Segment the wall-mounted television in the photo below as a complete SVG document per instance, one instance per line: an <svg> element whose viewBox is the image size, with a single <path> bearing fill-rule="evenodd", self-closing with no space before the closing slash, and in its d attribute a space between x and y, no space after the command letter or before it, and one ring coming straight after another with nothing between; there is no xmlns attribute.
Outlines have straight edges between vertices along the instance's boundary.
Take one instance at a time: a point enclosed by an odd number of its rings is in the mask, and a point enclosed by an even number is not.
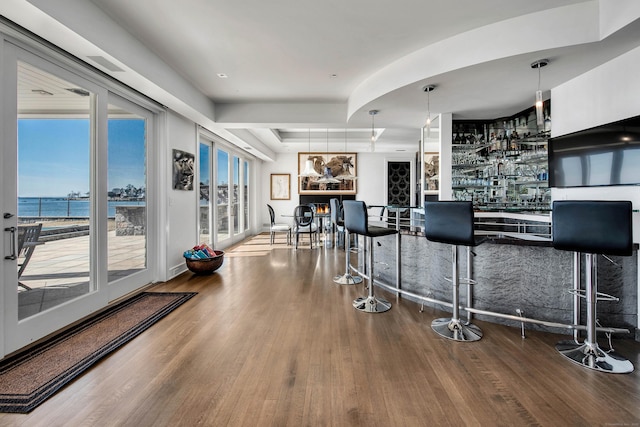
<svg viewBox="0 0 640 427"><path fill-rule="evenodd" d="M557 137L550 138L548 143L549 161L549 187L581 187L627 185L640 185L640 116L623 120Z"/></svg>

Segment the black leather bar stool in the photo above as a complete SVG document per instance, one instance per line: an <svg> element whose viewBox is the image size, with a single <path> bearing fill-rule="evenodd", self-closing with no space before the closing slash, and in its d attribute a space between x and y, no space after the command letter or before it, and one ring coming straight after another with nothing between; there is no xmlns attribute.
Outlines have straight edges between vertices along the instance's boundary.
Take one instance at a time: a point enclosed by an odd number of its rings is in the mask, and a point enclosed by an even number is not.
<svg viewBox="0 0 640 427"><path fill-rule="evenodd" d="M330 201L331 217L334 228L337 232L338 236L336 243L336 247L341 246L339 236L342 235L342 242L345 248L345 273L342 275L338 275L333 278L333 281L338 284L347 285L353 285L361 283L363 281L362 277L350 275L350 257L351 253L350 236L348 231L344 225L343 210L339 203L338 199L332 198Z"/></svg>
<svg viewBox="0 0 640 427"><path fill-rule="evenodd" d="M460 319L459 310L459 284L460 286L458 259L457 253L459 245L468 246L477 246L474 231L474 218L472 202L460 201L436 201L432 202L426 201L425 206L425 235L428 240L452 245L452 285L453 289L452 306L452 318L439 318L432 321L432 329L441 336L457 341L476 341L482 338L482 330L472 323L465 323Z"/></svg>
<svg viewBox="0 0 640 427"><path fill-rule="evenodd" d="M631 256L633 249L632 224L632 204L628 201L564 201L554 201L552 208L552 233L553 247L560 250L577 252L585 256L585 290L572 290L586 299L586 319L587 336L583 344L576 341L562 341L556 345L556 350L573 362L590 369L611 373L631 373L634 368L632 363L611 351L603 351L597 343L596 328L596 304L599 299L617 300L617 298L597 292L597 254Z"/></svg>
<svg viewBox="0 0 640 427"><path fill-rule="evenodd" d="M336 248L344 246L344 223L343 216L341 212L341 208L339 200L336 198L330 198L330 214L331 230L334 235L334 245Z"/></svg>
<svg viewBox="0 0 640 427"><path fill-rule="evenodd" d="M365 244L368 248L367 252L368 256L367 262L368 294L366 297L360 297L353 301L353 305L357 310L365 312L376 313L385 312L391 308L391 303L381 298L377 298L374 294L374 238L398 233L395 229L368 225L368 213L366 204L362 201L347 200L343 202L344 210L344 218L345 228L351 233L361 235L365 237Z"/></svg>

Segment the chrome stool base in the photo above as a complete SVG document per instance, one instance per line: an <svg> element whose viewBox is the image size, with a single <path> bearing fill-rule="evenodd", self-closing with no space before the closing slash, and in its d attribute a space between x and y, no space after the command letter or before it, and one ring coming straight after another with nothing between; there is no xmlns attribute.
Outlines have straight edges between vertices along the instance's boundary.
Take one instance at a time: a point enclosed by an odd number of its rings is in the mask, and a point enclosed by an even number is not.
<svg viewBox="0 0 640 427"><path fill-rule="evenodd" d="M433 330L442 337L456 341L465 341L469 342L481 340L483 334L480 328L473 324L465 324L460 319L444 318L440 318L433 320L431 325Z"/></svg>
<svg viewBox="0 0 640 427"><path fill-rule="evenodd" d="M353 307L358 310L363 312L374 313L380 313L388 311L391 307L391 303L383 299L372 296L366 297L359 297L353 301Z"/></svg>
<svg viewBox="0 0 640 427"><path fill-rule="evenodd" d="M631 373L634 369L633 364L629 361L611 351L607 353L601 349L598 344L580 343L573 341L561 341L556 346L556 350L571 361L586 368L608 373Z"/></svg>
<svg viewBox="0 0 640 427"><path fill-rule="evenodd" d="M359 284L363 282L363 278L359 276L353 276L349 274L345 274L340 276L336 276L333 278L333 282L337 284L346 285L352 285Z"/></svg>

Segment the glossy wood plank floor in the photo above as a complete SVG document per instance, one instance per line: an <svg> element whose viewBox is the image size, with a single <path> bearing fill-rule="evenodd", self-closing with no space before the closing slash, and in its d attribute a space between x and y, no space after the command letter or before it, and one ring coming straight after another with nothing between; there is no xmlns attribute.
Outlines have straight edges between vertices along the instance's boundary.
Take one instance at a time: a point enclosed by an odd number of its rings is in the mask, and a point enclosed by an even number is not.
<svg viewBox="0 0 640 427"><path fill-rule="evenodd" d="M438 337L430 328L431 320L444 314L429 308L421 313L416 303L387 296L394 303L391 311L381 314L360 313L352 308L351 301L365 292L362 287L334 285L331 277L344 271L344 251L303 247L296 251L282 244L271 247L254 242L227 252L223 267L213 276L194 276L190 273L151 288L156 291L198 291L198 295L157 324L88 371L29 414L0 414L0 425L49 426L371 426L575 426L638 425L640 421L640 344L630 340L613 340L617 350L633 361L637 371L624 375L605 374L581 368L563 359L553 347L563 336L529 331L523 340L519 329L478 322L485 336L476 343L457 343Z"/></svg>

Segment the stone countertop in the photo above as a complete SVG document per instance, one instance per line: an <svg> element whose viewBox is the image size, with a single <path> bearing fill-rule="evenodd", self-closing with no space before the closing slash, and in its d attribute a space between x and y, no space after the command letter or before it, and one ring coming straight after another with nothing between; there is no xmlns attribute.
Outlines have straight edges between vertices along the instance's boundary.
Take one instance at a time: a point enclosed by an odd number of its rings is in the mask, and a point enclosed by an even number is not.
<svg viewBox="0 0 640 427"><path fill-rule="evenodd" d="M551 240L541 239L533 239L525 237L518 237L516 233L503 233L492 235L486 235L480 232L475 235L480 245L481 244L489 243L492 244L502 244L526 246L534 246L551 247L552 244ZM403 235L421 237L425 238L425 235L421 228L405 229L404 228L400 230L400 234Z"/></svg>

